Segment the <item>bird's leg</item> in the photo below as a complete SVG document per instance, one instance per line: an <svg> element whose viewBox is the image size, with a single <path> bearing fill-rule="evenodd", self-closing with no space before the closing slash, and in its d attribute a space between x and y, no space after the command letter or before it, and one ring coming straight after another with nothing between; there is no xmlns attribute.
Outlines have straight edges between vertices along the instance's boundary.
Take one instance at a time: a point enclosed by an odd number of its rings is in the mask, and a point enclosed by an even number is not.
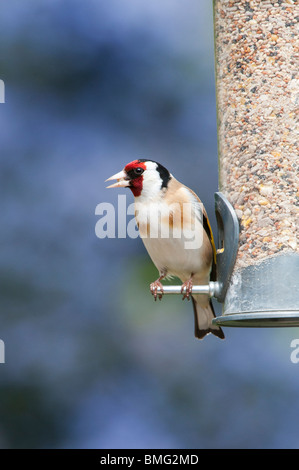
<svg viewBox="0 0 299 470"><path fill-rule="evenodd" d="M157 296L161 301L163 294L163 286L161 282L160 282L164 277L165 279L166 274L162 273L160 276L157 280L150 284L150 288L151 292L154 297L155 301L157 300ZM158 289L160 289L160 291L158 294Z"/></svg>
<svg viewBox="0 0 299 470"><path fill-rule="evenodd" d="M185 281L182 285L181 290L181 294L183 294L183 296L182 300L186 299L187 297L187 300L190 300L190 297L192 293L193 282L192 280L193 274L191 274L191 276L189 280Z"/></svg>

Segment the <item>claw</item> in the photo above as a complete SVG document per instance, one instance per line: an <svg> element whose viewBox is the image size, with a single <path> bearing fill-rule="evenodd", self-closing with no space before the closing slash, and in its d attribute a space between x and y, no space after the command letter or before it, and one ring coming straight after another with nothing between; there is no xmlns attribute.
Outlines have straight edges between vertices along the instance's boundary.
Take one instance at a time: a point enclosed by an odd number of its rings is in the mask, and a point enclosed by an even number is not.
<svg viewBox="0 0 299 470"><path fill-rule="evenodd" d="M150 284L150 288L151 292L154 297L154 298L156 302L157 298L158 296L159 300L161 300L163 296L163 286L159 280L157 280ZM160 291L158 294L158 289L160 289Z"/></svg>
<svg viewBox="0 0 299 470"><path fill-rule="evenodd" d="M192 293L192 289L193 285L192 279L189 279L189 280L183 283L181 289L181 293L183 296L182 300L184 300L187 298L188 302L189 301Z"/></svg>

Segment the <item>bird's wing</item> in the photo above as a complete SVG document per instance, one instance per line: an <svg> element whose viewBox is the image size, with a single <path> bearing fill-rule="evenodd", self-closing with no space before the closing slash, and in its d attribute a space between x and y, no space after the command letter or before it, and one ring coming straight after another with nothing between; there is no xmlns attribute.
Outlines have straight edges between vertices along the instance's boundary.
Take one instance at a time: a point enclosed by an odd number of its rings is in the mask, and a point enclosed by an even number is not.
<svg viewBox="0 0 299 470"><path fill-rule="evenodd" d="M169 204L178 202L181 204L188 202L198 202L195 209L199 219L202 222L204 230L211 244L213 252L213 262L216 266L216 249L213 235L209 220L205 209L203 204L199 198L196 193L186 186L182 184L177 180L173 176L168 185L167 191L165 194L165 198Z"/></svg>
<svg viewBox="0 0 299 470"><path fill-rule="evenodd" d="M199 203L199 207L201 212L200 216L202 216L202 222L204 230L211 244L213 252L213 260L210 278L212 281L216 281L217 272L216 271L216 248L212 230L211 227L206 210L203 204L199 198L196 193L189 188L185 187L193 196Z"/></svg>

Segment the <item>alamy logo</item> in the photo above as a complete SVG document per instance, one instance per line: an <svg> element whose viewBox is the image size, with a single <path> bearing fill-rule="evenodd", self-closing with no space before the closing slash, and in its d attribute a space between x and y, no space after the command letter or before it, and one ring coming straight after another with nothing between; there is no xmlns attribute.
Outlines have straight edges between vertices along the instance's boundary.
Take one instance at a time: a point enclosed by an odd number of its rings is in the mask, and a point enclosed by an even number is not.
<svg viewBox="0 0 299 470"><path fill-rule="evenodd" d="M5 348L4 341L0 339L0 363L5 363Z"/></svg>
<svg viewBox="0 0 299 470"><path fill-rule="evenodd" d="M293 350L291 353L290 358L291 362L295 364L299 362L299 339L293 339L290 344L290 347L294 349Z"/></svg>
<svg viewBox="0 0 299 470"><path fill-rule="evenodd" d="M201 247L203 239L203 226L202 221L203 207L201 204L185 203L184 204L174 203L170 205L152 203L149 205L138 203L131 203L127 208L126 195L118 195L118 207L115 209L111 203L104 202L97 205L94 213L100 217L96 224L95 229L96 236L101 239L106 238L136 238L140 235L144 238L166 238L181 239L186 249L197 249ZM138 221L138 228L136 227L134 214ZM126 220L129 215L130 221Z"/></svg>
<svg viewBox="0 0 299 470"><path fill-rule="evenodd" d="M3 80L0 80L0 103L5 103L5 85Z"/></svg>

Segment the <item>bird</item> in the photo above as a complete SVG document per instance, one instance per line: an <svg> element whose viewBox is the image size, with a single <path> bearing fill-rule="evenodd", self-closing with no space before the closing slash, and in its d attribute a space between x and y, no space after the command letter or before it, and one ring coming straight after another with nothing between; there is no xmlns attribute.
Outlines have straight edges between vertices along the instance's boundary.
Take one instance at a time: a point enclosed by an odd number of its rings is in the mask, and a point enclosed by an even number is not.
<svg viewBox="0 0 299 470"><path fill-rule="evenodd" d="M150 284L150 290L156 300L163 297L163 285L161 281L168 278L177 277L182 281L181 293L184 299L192 300L194 315L194 334L196 338L201 339L211 333L221 339L225 338L223 331L218 325L212 323L215 313L211 299L208 294L192 294L192 285L206 285L211 281L216 281L216 250L211 226L205 208L196 193L180 182L161 164L153 160L139 158L127 164L123 170L110 177L106 181L118 180L107 188L129 188L132 192L135 199L135 219L141 238L148 253L159 273L158 279Z"/></svg>

